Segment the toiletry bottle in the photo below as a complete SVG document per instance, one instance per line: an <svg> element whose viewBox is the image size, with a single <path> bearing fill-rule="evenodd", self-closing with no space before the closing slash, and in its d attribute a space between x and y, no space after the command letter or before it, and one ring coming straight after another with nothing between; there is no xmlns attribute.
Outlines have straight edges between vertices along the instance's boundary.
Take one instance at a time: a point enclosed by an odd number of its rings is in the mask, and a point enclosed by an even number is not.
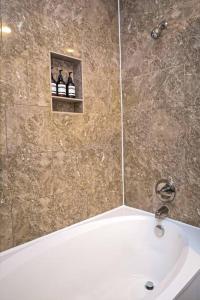
<svg viewBox="0 0 200 300"><path fill-rule="evenodd" d="M69 75L67 85L66 84L67 90L67 97L71 98L75 98L75 83L74 85L73 80L71 76L72 72L69 72Z"/></svg>
<svg viewBox="0 0 200 300"><path fill-rule="evenodd" d="M57 82L57 92L58 96L60 96L65 97L66 95L66 85L63 79L62 72L62 71L60 68Z"/></svg>
<svg viewBox="0 0 200 300"><path fill-rule="evenodd" d="M57 96L57 87L56 80L54 79L52 71L51 72L51 94L55 96L56 94ZM54 67L50 68L53 69L53 68Z"/></svg>

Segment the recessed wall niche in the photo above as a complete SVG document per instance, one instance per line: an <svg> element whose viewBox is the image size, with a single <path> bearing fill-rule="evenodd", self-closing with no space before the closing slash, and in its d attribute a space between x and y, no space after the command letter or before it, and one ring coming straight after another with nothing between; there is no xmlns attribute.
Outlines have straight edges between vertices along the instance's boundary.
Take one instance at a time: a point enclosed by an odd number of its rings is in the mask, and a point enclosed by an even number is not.
<svg viewBox="0 0 200 300"><path fill-rule="evenodd" d="M75 85L75 98L70 98L66 96L51 95L52 112L57 113L67 113L78 114L83 113L83 99L82 76L82 63L81 59L76 58L52 52L50 52L51 70L54 79L57 81L60 68L62 71L63 78L65 83L67 83L69 72L72 72L73 81Z"/></svg>

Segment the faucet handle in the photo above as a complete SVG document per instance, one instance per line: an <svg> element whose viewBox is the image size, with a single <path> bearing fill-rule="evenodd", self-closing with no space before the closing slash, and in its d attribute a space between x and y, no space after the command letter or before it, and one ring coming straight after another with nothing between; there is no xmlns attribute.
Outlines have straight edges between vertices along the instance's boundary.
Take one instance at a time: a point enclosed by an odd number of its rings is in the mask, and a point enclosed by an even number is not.
<svg viewBox="0 0 200 300"><path fill-rule="evenodd" d="M168 179L162 179L157 182L155 189L156 195L158 195L159 199L163 202L171 202L175 199L176 193L176 191L174 183L171 177Z"/></svg>
<svg viewBox="0 0 200 300"><path fill-rule="evenodd" d="M160 190L160 191L157 192L161 194L162 193L172 194L171 193L175 192L175 187L176 186L172 185L166 183Z"/></svg>

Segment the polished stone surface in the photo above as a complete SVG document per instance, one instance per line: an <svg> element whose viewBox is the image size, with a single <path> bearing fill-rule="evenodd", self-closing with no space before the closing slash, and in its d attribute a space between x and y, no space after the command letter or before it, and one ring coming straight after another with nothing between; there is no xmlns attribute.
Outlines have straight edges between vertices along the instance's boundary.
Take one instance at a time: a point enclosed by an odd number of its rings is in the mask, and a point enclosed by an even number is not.
<svg viewBox="0 0 200 300"><path fill-rule="evenodd" d="M0 80L1 88L0 120L2 129L0 137L1 163L1 174L0 235L0 249L4 250L32 239L95 215L120 205L122 200L121 183L121 130L119 74L118 13L117 1L94 0L79 0L57 1L45 0L39 1L25 0L1 1L2 23L10 27L13 32L1 36L1 76ZM82 58L83 64L84 114L78 115L51 113L50 76L50 51ZM69 48L74 49L74 53L68 53Z"/></svg>
<svg viewBox="0 0 200 300"><path fill-rule="evenodd" d="M121 24L123 91L125 171L125 204L152 212L157 209L160 204L155 195L154 188L157 181L162 178L173 177L177 190L177 197L171 208L170 215L174 218L196 226L200 226L200 199L199 195L200 179L200 111L199 107L200 93L200 7L200 2L196 0L188 1L176 0L121 0ZM164 31L161 38L155 41L150 36L151 30L163 19L167 20L169 24L168 29Z"/></svg>
<svg viewBox="0 0 200 300"><path fill-rule="evenodd" d="M1 197L0 220L0 224L1 222L0 231L0 249L5 249L9 248L13 246L13 239L12 224L11 209L11 205L9 202L7 203L5 198L4 198L1 193Z"/></svg>
<svg viewBox="0 0 200 300"><path fill-rule="evenodd" d="M11 34L1 34L0 113L0 150L1 160L0 167L1 189L0 212L0 250L4 250L32 239L95 215L122 204L121 161L121 119L119 73L118 10L116 0L81 0L57 1L45 0L37 1L1 0L1 12L2 24L11 27ZM200 227L200 172L200 111L199 107L200 95L200 4L199 0L120 0L121 15L122 70L124 124L125 200L127 205L154 212L159 204L154 192L154 186L160 178L172 176L177 188L177 197L171 208L170 214L174 218ZM84 114L76 115L51 113L50 76L50 51L83 58ZM155 41L150 36L151 30L164 18L170 24L159 40ZM68 49L75 49L73 54L68 54Z"/></svg>

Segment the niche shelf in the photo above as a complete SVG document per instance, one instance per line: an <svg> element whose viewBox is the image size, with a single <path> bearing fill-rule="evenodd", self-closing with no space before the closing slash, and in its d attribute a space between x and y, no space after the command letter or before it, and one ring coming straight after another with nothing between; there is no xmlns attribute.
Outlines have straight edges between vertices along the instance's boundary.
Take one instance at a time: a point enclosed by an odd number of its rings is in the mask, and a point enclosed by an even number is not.
<svg viewBox="0 0 200 300"><path fill-rule="evenodd" d="M61 67L63 71L62 72L64 81L67 82L69 72L73 72L73 79L75 86L76 92L76 96L75 98L71 98L51 95L51 102L52 112L59 113L64 113L79 114L83 113L83 109L84 103L83 98L82 75L82 60L77 58L60 54L54 52L50 52L50 56L51 68L53 67L52 71L54 79L57 81L59 70L60 66Z"/></svg>

